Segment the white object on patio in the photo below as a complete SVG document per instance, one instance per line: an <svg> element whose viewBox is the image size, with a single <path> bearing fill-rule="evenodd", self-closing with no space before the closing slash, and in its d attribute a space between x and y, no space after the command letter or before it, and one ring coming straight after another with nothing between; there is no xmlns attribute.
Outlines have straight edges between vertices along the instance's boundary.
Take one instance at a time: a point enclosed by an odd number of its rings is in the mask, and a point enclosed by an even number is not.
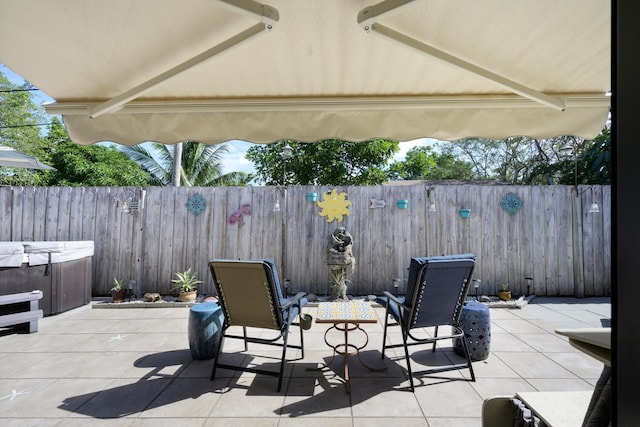
<svg viewBox="0 0 640 427"><path fill-rule="evenodd" d="M19 267L23 264L27 264L31 266L41 265L51 263L61 263L94 256L94 241L19 241L15 242L3 241L0 244L0 267Z"/></svg>
<svg viewBox="0 0 640 427"><path fill-rule="evenodd" d="M90 257L94 255L94 241L31 241L29 242L22 242L25 248L25 254L28 255L28 262L30 266L47 264L48 263L60 263Z"/></svg>

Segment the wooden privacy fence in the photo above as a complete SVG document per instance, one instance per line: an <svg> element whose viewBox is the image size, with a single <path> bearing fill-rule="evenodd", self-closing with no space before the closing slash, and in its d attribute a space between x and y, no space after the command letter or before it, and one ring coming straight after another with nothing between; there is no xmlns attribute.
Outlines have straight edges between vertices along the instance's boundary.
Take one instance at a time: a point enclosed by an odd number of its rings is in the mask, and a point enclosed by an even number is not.
<svg viewBox="0 0 640 427"><path fill-rule="evenodd" d="M355 295L381 294L383 290L393 290L394 277L399 279L399 291L403 293L410 257L471 252L478 256L474 278L482 280L478 293L494 295L500 283L509 283L516 293L527 292L525 277L533 277L531 292L537 295L609 296L611 289L611 192L609 186L527 186L426 183L361 187L336 187L337 194L346 193L349 214L338 221L328 222L317 202L308 201L306 193L316 193L318 202L322 200L334 187L292 186L286 190L270 187L148 187L0 187L0 241L56 240L93 240L95 245L93 261L93 296L108 295L114 278L136 281L136 293L152 292L169 293L175 273L191 267L205 283L200 285L201 294L214 292L207 262L211 258L274 258L281 278L290 280L289 292L304 291L325 296L329 291L329 271L324 259L329 235L337 226L344 226L353 237L353 248L356 264L350 279L349 293ZM503 202L516 208L520 199L522 208L511 214L502 207ZM396 200L408 200L408 207L404 210L397 207ZM461 218L460 208L470 208L469 218ZM599 213L589 212L592 202L598 203ZM505 197L510 193L518 197L511 200ZM277 200L281 210L273 211Z"/></svg>

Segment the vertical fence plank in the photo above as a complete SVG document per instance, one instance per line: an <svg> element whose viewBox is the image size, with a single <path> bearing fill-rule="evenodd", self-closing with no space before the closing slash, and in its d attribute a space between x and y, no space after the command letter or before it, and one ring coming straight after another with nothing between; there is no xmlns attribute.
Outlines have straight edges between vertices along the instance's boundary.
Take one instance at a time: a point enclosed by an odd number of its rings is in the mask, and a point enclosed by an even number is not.
<svg viewBox="0 0 640 427"><path fill-rule="evenodd" d="M557 272L558 284L558 292L560 296L572 295L574 288L573 238L577 220L576 216L580 215L577 209L577 201L574 189L563 188L570 191L557 191L555 201L557 213L555 234L554 238L558 259Z"/></svg>
<svg viewBox="0 0 640 427"><path fill-rule="evenodd" d="M494 294L494 285L489 285L496 282L495 265L492 258L494 237L496 233L494 229L495 222L495 218L492 214L495 210L495 201L493 197L493 189L488 186L478 187L481 213L481 241L474 248L474 252L477 257L477 261L474 277L481 280L479 293L484 294Z"/></svg>
<svg viewBox="0 0 640 427"><path fill-rule="evenodd" d="M15 213L12 201L12 187L0 186L0 214L2 218L0 222L0 240L7 241L18 240L13 238L12 231L13 233L13 222L12 217Z"/></svg>
<svg viewBox="0 0 640 427"><path fill-rule="evenodd" d="M545 261L545 280L546 286L544 295L553 296L559 295L558 276L558 255L556 245L556 241L558 237L556 231L556 207L555 198L560 193L554 186L551 191L545 192L544 200L546 225L545 230L545 252L548 255Z"/></svg>
<svg viewBox="0 0 640 427"><path fill-rule="evenodd" d="M424 219L426 223L426 238L424 251L415 254L415 256L421 256L427 254L438 254L438 243L441 237L439 233L441 229L439 226L439 218L444 210L444 206L442 202L443 198L441 196L442 190L436 185L429 186L429 191L427 205L427 210ZM434 211L429 211L429 205L433 203L435 209ZM409 268L409 260L407 260L405 265ZM404 279L407 279L407 273L404 271Z"/></svg>
<svg viewBox="0 0 640 427"><path fill-rule="evenodd" d="M112 201L111 187L102 187L97 189L96 208L97 215L95 229L94 244L93 271L97 288L94 292L98 295L108 295L114 279L110 265L112 257L111 248L111 238L113 218L119 210L114 199Z"/></svg>
<svg viewBox="0 0 640 427"><path fill-rule="evenodd" d="M524 278L533 276L534 265L537 261L535 258L534 243L533 218L535 214L534 207L532 203L533 198L532 193L532 187L514 187L513 191L522 201L522 207L516 213L511 215L517 221L520 231L519 235L520 245L519 269L517 278L522 295L526 295L532 293L533 289L526 289L529 284Z"/></svg>
<svg viewBox="0 0 640 427"><path fill-rule="evenodd" d="M602 243L599 247L599 251L594 257L601 265L601 270L595 283L596 287L594 290L594 296L611 296L611 281L612 261L610 248L612 247L611 224L612 219L611 210L611 186L599 186L602 193L602 198L599 203L600 209L598 216L599 220L593 224L599 226L598 232L602 235L601 239Z"/></svg>
<svg viewBox="0 0 640 427"><path fill-rule="evenodd" d="M12 194L11 192L12 199L11 203L14 210L12 215L10 217L12 233L12 240L23 240L23 196L24 188L20 187L12 187Z"/></svg>
<svg viewBox="0 0 640 427"><path fill-rule="evenodd" d="M35 192L33 188L25 187L21 191L23 208L22 215L22 225L21 240L33 241L36 240L34 236L35 211Z"/></svg>
<svg viewBox="0 0 640 427"><path fill-rule="evenodd" d="M77 189L73 189L69 188L69 234L68 232L69 240L73 241L82 240L82 236L83 224L85 215L83 202L86 197L85 194L85 188L81 187Z"/></svg>
<svg viewBox="0 0 640 427"><path fill-rule="evenodd" d="M533 245L532 250L535 256L532 260L533 268L533 275L528 277L533 278L533 286L532 293L538 295L546 295L546 268L548 255L546 251L546 208L545 193L541 187L534 187L532 191L531 207L534 211L531 215L532 223Z"/></svg>
<svg viewBox="0 0 640 427"><path fill-rule="evenodd" d="M58 240L57 233L59 217L58 202L61 191L61 187L50 187L48 196L46 201L45 232L44 240L49 241L53 241Z"/></svg>
<svg viewBox="0 0 640 427"><path fill-rule="evenodd" d="M45 238L45 228L46 208L46 202L48 195L48 187L34 187L33 214L33 241L43 241Z"/></svg>

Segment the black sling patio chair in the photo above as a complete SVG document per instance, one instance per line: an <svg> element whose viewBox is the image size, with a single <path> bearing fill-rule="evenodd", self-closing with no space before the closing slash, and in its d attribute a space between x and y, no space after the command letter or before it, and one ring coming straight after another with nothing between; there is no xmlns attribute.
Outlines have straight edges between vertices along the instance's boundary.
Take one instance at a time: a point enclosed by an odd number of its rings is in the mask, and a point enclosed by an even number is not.
<svg viewBox="0 0 640 427"><path fill-rule="evenodd" d="M306 303L305 293L301 292L290 298L283 295L275 266L272 260L227 260L218 259L209 261L209 266L220 305L225 316L211 374L211 381L215 378L217 368L221 368L273 376L278 378L277 392L281 390L287 348L300 349L304 358L303 330L299 323L294 321ZM221 363L220 358L226 338L242 339L244 343L244 352L248 351L248 342L283 347L278 371ZM252 337L247 335L247 328L270 329L276 331L273 338ZM300 345L288 345L289 331L291 324L300 328ZM243 335L230 334L227 329L233 326L242 326Z"/></svg>
<svg viewBox="0 0 640 427"><path fill-rule="evenodd" d="M425 374L466 368L470 370L471 381L476 381L463 330L459 323L463 305L468 291L475 264L475 254L459 254L457 255L411 258L406 294L398 297L387 291L376 300L386 307L382 352L382 358L384 358L386 349L400 347L404 348L411 391L414 391L414 383L408 346L424 344L433 344L432 351L436 350L436 343L441 340L461 338L467 363L448 365L444 367L416 372L414 374ZM388 326L400 325L402 332L402 344L388 344ZM451 334L438 335L438 329L442 326L451 326ZM435 333L431 337L421 328L435 327ZM389 323L391 317L395 322Z"/></svg>

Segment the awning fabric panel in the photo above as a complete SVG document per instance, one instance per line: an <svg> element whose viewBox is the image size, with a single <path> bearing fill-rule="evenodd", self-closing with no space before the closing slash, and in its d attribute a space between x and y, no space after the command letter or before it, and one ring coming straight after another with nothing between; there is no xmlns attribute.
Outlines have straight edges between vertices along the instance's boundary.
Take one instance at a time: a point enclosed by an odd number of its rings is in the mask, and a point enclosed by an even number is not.
<svg viewBox="0 0 640 427"><path fill-rule="evenodd" d="M450 109L359 111L281 111L238 113L128 114L114 114L92 119L85 115L64 115L65 123L73 140L82 143L90 143L96 140L110 140L129 145L144 141L154 141L168 143L190 139L210 144L239 139L260 143L269 143L283 138L310 142L333 137L354 141L369 139L373 136L403 141L425 136L446 140L477 136L497 139L515 135L533 135L539 138L547 138L567 134L567 129L581 129L581 134L591 138L600 132L608 114L608 108L574 108L561 112L542 107L527 109L525 113L523 109L499 108ZM500 126L495 125L499 117Z"/></svg>
<svg viewBox="0 0 640 427"><path fill-rule="evenodd" d="M562 112L528 102L513 108L490 105L474 108L426 105L407 108L404 102L386 107L359 101L389 97L394 99L475 97L500 98L514 94L494 82L373 32L366 32L357 22L358 13L377 2L370 0L263 0L264 4L277 10L279 18L270 31L266 30L229 49L152 87L115 112L88 119L89 108L121 95L261 22L230 7L226 3L256 3L251 0L120 0L89 2L82 0L7 0L0 3L0 60L57 101L48 111L63 115L66 126L75 142L86 144L106 140L132 144L149 140L172 143L187 139L213 143L233 139L266 142L287 138L311 141L332 136L357 141L381 136L401 140L423 137L454 139L469 136L500 137L519 135L542 137L564 134L594 137L605 123L610 103L605 95L610 89L610 5L600 0L455 0L417 0L378 20L381 24L418 41L527 87L563 100L574 95L598 98L591 106L568 105ZM359 99L358 105L315 104L311 108L305 101L328 99ZM217 108L184 109L170 107L186 101ZM248 99L265 101L260 108L237 107ZM139 104L163 107L144 110L129 108ZM277 105L283 99L287 107Z"/></svg>

